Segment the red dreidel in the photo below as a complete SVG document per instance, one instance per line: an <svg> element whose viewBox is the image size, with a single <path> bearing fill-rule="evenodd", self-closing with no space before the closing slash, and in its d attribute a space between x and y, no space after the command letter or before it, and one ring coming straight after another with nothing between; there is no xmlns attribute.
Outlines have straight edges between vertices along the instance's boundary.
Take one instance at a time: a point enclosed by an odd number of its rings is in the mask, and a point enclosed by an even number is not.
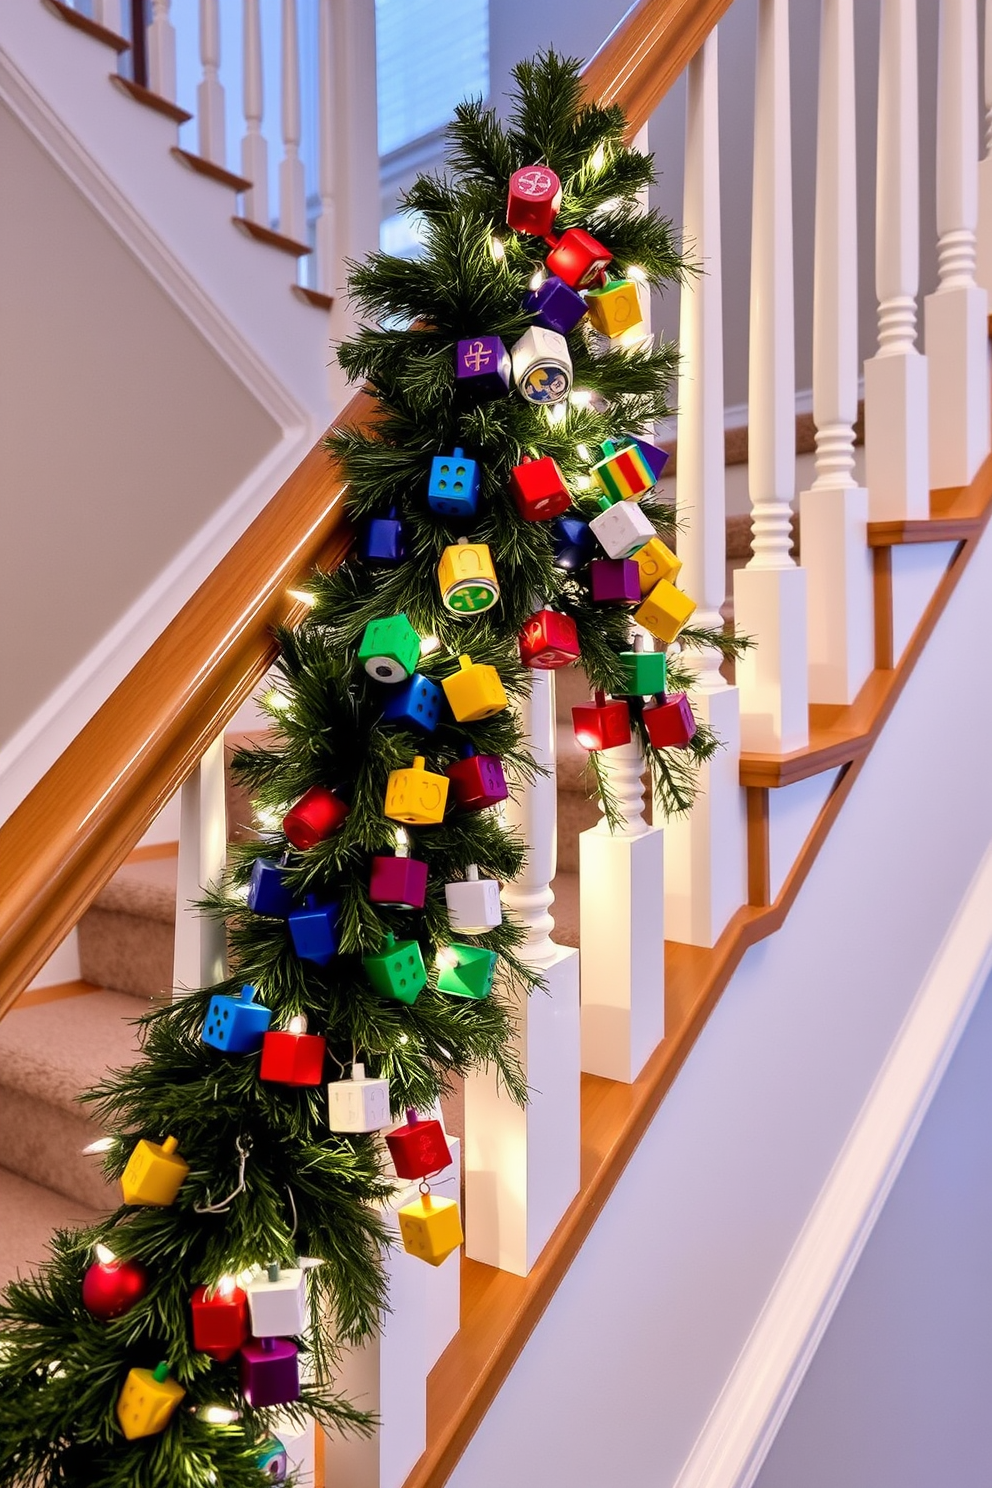
<svg viewBox="0 0 992 1488"><path fill-rule="evenodd" d="M572 500L557 462L550 455L535 459L527 457L510 471L510 488L519 513L523 519L531 521L547 520L561 514L569 508Z"/></svg>
<svg viewBox="0 0 992 1488"><path fill-rule="evenodd" d="M551 248L546 260L547 271L575 289L587 288L602 282L604 269L612 260L612 253L582 228L572 227L556 238L550 234L544 235Z"/></svg>
<svg viewBox="0 0 992 1488"><path fill-rule="evenodd" d="M543 237L550 233L559 209L562 197L562 187L559 177L549 167L543 166L526 166L515 171L510 178L506 219L509 226L517 231Z"/></svg>
<svg viewBox="0 0 992 1488"><path fill-rule="evenodd" d="M451 1158L441 1123L434 1119L420 1120L416 1111L409 1108L407 1112L407 1124L388 1134L385 1139L398 1177L405 1179L421 1179L432 1173L440 1172L450 1164Z"/></svg>
<svg viewBox="0 0 992 1488"><path fill-rule="evenodd" d="M674 747L686 748L696 733L697 725L687 696L683 693L672 693L660 699L654 706L645 706L642 717L651 743L656 748Z"/></svg>
<svg viewBox="0 0 992 1488"><path fill-rule="evenodd" d="M215 1288L200 1286L194 1291L191 1301L193 1343L195 1348L220 1362L228 1360L238 1351L249 1336L247 1295L236 1283L233 1277L224 1277Z"/></svg>
<svg viewBox="0 0 992 1488"><path fill-rule="evenodd" d="M508 789L501 761L494 755L479 755L467 745L465 756L446 768L446 772L451 782L451 790L456 805L463 810L474 811L493 806L508 798Z"/></svg>
<svg viewBox="0 0 992 1488"><path fill-rule="evenodd" d="M548 609L542 609L526 620L519 636L521 660L525 665L534 669L555 669L566 666L578 660L580 653L579 641L575 622L570 617Z"/></svg>
<svg viewBox="0 0 992 1488"><path fill-rule="evenodd" d="M282 823L282 829L289 841L300 850L307 850L332 835L343 823L349 812L349 807L331 791L322 786L315 786L310 788L285 816Z"/></svg>
<svg viewBox="0 0 992 1488"><path fill-rule="evenodd" d="M262 1081L300 1087L315 1086L322 1082L326 1044L324 1037L307 1033L307 1018L299 1015L291 1018L287 1030L268 1031L263 1038L259 1077Z"/></svg>
<svg viewBox="0 0 992 1488"><path fill-rule="evenodd" d="M594 703L572 707L574 733L578 745L590 751L604 750L629 743L631 739L630 715L627 702L619 700L607 700L604 691L596 691Z"/></svg>

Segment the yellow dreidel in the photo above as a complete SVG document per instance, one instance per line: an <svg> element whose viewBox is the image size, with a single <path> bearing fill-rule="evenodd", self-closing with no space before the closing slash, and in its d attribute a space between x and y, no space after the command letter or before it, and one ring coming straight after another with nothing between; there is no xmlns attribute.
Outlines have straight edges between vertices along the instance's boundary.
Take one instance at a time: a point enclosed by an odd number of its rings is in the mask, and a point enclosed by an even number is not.
<svg viewBox="0 0 992 1488"><path fill-rule="evenodd" d="M658 582L664 579L673 582L681 569L683 563L670 548L656 535L632 556L638 567L641 595L646 597Z"/></svg>
<svg viewBox="0 0 992 1488"><path fill-rule="evenodd" d="M457 1201L443 1197L434 1197L430 1192L428 1185L423 1183L417 1200L398 1209L398 1221L405 1251L437 1267L462 1244L464 1239Z"/></svg>
<svg viewBox="0 0 992 1488"><path fill-rule="evenodd" d="M130 1440L160 1433L166 1427L186 1392L176 1381L168 1377L168 1364L160 1363L155 1369L133 1368L129 1372L116 1406L117 1419L126 1438Z"/></svg>
<svg viewBox="0 0 992 1488"><path fill-rule="evenodd" d="M469 616L486 611L497 603L499 596L499 587L488 544L473 544L463 537L458 542L445 548L438 565L438 581L444 607L455 616Z"/></svg>
<svg viewBox="0 0 992 1488"><path fill-rule="evenodd" d="M477 721L496 714L508 706L508 700L497 670L493 665L474 663L468 655L460 655L459 660L460 670L442 681L442 686L455 718L460 722Z"/></svg>
<svg viewBox="0 0 992 1488"><path fill-rule="evenodd" d="M613 280L601 288L588 291L586 297L587 312L591 322L600 333L613 338L643 323L643 317L636 284L630 280Z"/></svg>
<svg viewBox="0 0 992 1488"><path fill-rule="evenodd" d="M648 596L634 612L634 621L647 630L657 639L669 644L674 641L695 610L697 604L669 581L663 579L655 585Z"/></svg>
<svg viewBox="0 0 992 1488"><path fill-rule="evenodd" d="M189 1171L188 1165L176 1152L177 1140L170 1136L160 1145L142 1138L133 1150L120 1180L124 1203L128 1204L166 1207L172 1204Z"/></svg>
<svg viewBox="0 0 992 1488"><path fill-rule="evenodd" d="M421 825L438 824L443 818L449 784L448 776L425 771L425 757L417 756L409 768L392 771L388 778L384 810L387 817L406 824Z"/></svg>

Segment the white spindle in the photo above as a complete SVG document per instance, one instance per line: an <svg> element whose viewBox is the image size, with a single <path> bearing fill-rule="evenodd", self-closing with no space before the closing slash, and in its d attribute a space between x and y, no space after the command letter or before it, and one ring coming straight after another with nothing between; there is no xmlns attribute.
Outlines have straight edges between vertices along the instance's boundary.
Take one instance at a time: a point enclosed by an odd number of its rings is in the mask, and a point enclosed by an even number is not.
<svg viewBox="0 0 992 1488"><path fill-rule="evenodd" d="M152 92L174 103L176 96L176 38L170 15L170 0L152 0L152 14L147 34L149 87Z"/></svg>
<svg viewBox="0 0 992 1488"><path fill-rule="evenodd" d="M577 1191L579 1180L579 1065L578 952L552 942L551 887L556 865L556 816L554 679L548 672L534 672L531 697L520 703L521 722L536 760L551 772L522 787L506 808L507 822L525 842L529 856L520 877L504 889L504 903L526 927L527 939L519 954L539 970L547 985L528 999L517 996L515 1047L532 1094L528 1105L521 1110L500 1090L493 1070L473 1072L465 1081L466 1251L471 1258L523 1275L527 1274Z"/></svg>
<svg viewBox="0 0 992 1488"><path fill-rule="evenodd" d="M857 189L853 0L822 0L818 118L814 274L813 407L816 430L816 473L813 487L800 495L802 557L808 584L809 693L812 703L851 704L873 666L873 582L871 556L867 544L868 492L854 480L854 449L858 394L858 298Z"/></svg>
<svg viewBox="0 0 992 1488"><path fill-rule="evenodd" d="M726 594L726 494L725 490L723 332L718 81L718 36L714 29L688 69L684 204L685 233L705 271L682 288L679 340L681 356L677 458L676 500L682 524L678 538L682 586L698 603L695 620L702 626L722 628L721 608ZM698 718L710 724L724 744L720 752L701 769L699 797L690 816L670 821L665 828L665 918L670 939L711 947L746 897L745 797L739 783L740 697L721 677L719 653L709 648L700 653L688 651L680 658L698 667L692 705Z"/></svg>
<svg viewBox="0 0 992 1488"><path fill-rule="evenodd" d="M306 241L306 215L304 167L299 153L301 130L299 43L296 0L282 0L282 65L281 120L284 153L279 169L280 201L280 233L298 242Z"/></svg>
<svg viewBox="0 0 992 1488"><path fill-rule="evenodd" d="M197 90L198 151L203 158L222 166L226 165L225 92L219 78L219 71L221 56L220 33L220 0L200 0L199 21L199 35L200 57L203 74Z"/></svg>
<svg viewBox="0 0 992 1488"><path fill-rule="evenodd" d="M735 615L739 628L753 636L758 644L738 664L743 748L787 753L808 743L808 711L805 574L790 557L791 503L795 486L795 383L789 45L788 0L759 0L754 153L749 379L749 491L752 505L753 555L745 569L735 574Z"/></svg>
<svg viewBox="0 0 992 1488"><path fill-rule="evenodd" d="M119 35L123 35L122 0L95 0L93 13L95 21Z"/></svg>
<svg viewBox="0 0 992 1488"><path fill-rule="evenodd" d="M984 56L983 60L984 98L984 156L979 163L979 190L976 279L992 300L992 0L985 0L984 13Z"/></svg>
<svg viewBox="0 0 992 1488"><path fill-rule="evenodd" d="M264 108L263 65L259 0L243 0L243 81L245 132L242 142L242 175L253 183L243 200L243 211L246 218L264 226L269 226L268 195L268 158L267 143L261 129Z"/></svg>
<svg viewBox="0 0 992 1488"><path fill-rule="evenodd" d="M975 283L975 236L978 206L977 69L977 17L975 0L940 0L937 95L937 179L938 287L925 301L926 344L929 364L930 478L932 487L960 486L969 483L990 448L990 418L988 367L987 294Z"/></svg>
<svg viewBox="0 0 992 1488"><path fill-rule="evenodd" d="M181 789L176 924L173 984L177 995L221 981L227 976L226 939L223 924L193 911L191 904L202 897L202 890L218 882L226 865L227 835L224 741L222 736L211 745Z"/></svg>
<svg viewBox="0 0 992 1488"><path fill-rule="evenodd" d="M919 270L919 146L916 0L882 0L880 32L876 193L876 292L878 300L879 350L865 365L866 464L870 519L877 521L929 516L929 477L927 360L916 347Z"/></svg>
<svg viewBox="0 0 992 1488"><path fill-rule="evenodd" d="M334 105L334 0L319 0L318 29L318 184L321 212L316 223L316 288L324 293L333 295L339 291L336 235Z"/></svg>

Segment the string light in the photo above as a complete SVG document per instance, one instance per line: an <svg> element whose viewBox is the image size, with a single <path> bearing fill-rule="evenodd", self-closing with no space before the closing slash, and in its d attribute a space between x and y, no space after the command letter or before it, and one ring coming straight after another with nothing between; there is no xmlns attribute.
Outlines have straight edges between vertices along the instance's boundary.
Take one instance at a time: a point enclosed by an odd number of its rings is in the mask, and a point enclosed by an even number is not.
<svg viewBox="0 0 992 1488"><path fill-rule="evenodd" d="M287 592L288 596L298 602L306 605L312 608L316 603L316 596L309 592L296 589L289 589Z"/></svg>
<svg viewBox="0 0 992 1488"><path fill-rule="evenodd" d="M576 451L580 459L586 463L591 463L592 457L587 445L585 443L581 443L576 446Z"/></svg>
<svg viewBox="0 0 992 1488"><path fill-rule="evenodd" d="M435 635L430 635L421 639L420 646L420 652L421 656L426 656L431 654L440 649L441 643L439 638Z"/></svg>
<svg viewBox="0 0 992 1488"><path fill-rule="evenodd" d="M601 142L595 149L590 160L590 166L592 170L597 172L601 170L605 162L605 150L604 146Z"/></svg>
<svg viewBox="0 0 992 1488"><path fill-rule="evenodd" d="M219 1405L212 1404L198 1408L197 1416L208 1424L223 1425L228 1425L238 1420L240 1413L233 1409Z"/></svg>
<svg viewBox="0 0 992 1488"><path fill-rule="evenodd" d="M593 395L591 391L583 388L573 388L569 395L569 402L575 407L581 409L586 409L590 407L593 399Z"/></svg>
<svg viewBox="0 0 992 1488"><path fill-rule="evenodd" d="M545 272L539 267L530 278L529 285L530 291L535 292L541 288L546 278Z"/></svg>
<svg viewBox="0 0 992 1488"><path fill-rule="evenodd" d="M113 1137L107 1136L98 1139L84 1147L82 1150L83 1155L96 1155L104 1153L108 1151L112 1148L114 1141Z"/></svg>
<svg viewBox="0 0 992 1488"><path fill-rule="evenodd" d="M118 1260L115 1252L103 1243L97 1243L94 1248L94 1252L99 1262L104 1265L108 1265Z"/></svg>
<svg viewBox="0 0 992 1488"><path fill-rule="evenodd" d="M635 264L633 265L627 265L626 276L640 284L648 284L648 276L646 272L640 265Z"/></svg>
<svg viewBox="0 0 992 1488"><path fill-rule="evenodd" d="M276 688L266 696L265 701L267 707L273 711L281 713L288 711L291 705L290 699Z"/></svg>
<svg viewBox="0 0 992 1488"><path fill-rule="evenodd" d="M575 484L579 489L584 491L592 489L594 484L593 479L589 474L581 474L575 478Z"/></svg>
<svg viewBox="0 0 992 1488"><path fill-rule="evenodd" d="M490 252L495 263L502 263L505 259L505 247L503 241L498 237L493 234L490 238Z"/></svg>
<svg viewBox="0 0 992 1488"><path fill-rule="evenodd" d="M544 405L544 410L548 423L552 426L556 426L564 421L566 414L566 405L563 401L559 403Z"/></svg>
<svg viewBox="0 0 992 1488"><path fill-rule="evenodd" d="M453 969L459 965L457 954L448 947L445 947L438 950L436 959L437 965Z"/></svg>

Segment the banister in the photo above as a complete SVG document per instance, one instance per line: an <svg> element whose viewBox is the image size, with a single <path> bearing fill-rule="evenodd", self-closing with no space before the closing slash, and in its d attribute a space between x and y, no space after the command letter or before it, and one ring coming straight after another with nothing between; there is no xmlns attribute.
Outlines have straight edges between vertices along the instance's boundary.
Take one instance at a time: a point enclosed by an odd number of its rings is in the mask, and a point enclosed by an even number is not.
<svg viewBox="0 0 992 1488"><path fill-rule="evenodd" d="M64 938L204 752L256 686L275 657L271 627L298 619L302 607L287 592L317 565L341 561L351 538L342 512L343 480L319 444L309 454L173 621L0 830L0 861L7 866L7 889L0 904L0 1018ZM631 136L641 127L733 0L637 0L587 65L583 78L588 97L625 108ZM360 393L342 414L341 422L365 424L372 417L372 400Z"/></svg>

